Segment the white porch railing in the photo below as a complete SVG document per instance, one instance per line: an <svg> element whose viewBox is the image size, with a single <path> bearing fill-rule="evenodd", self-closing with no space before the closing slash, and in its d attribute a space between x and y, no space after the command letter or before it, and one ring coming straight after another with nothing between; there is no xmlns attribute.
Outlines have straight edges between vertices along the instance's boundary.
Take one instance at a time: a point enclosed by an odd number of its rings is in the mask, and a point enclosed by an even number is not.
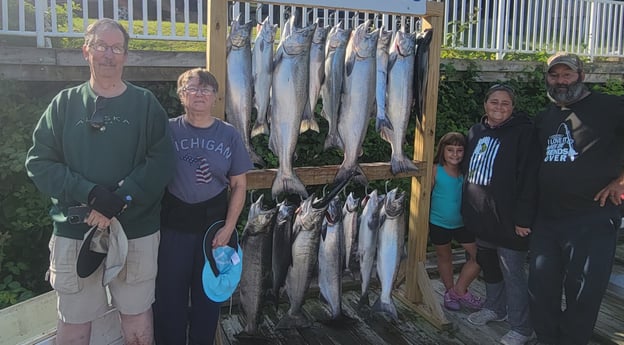
<svg viewBox="0 0 624 345"><path fill-rule="evenodd" d="M606 0L446 0L444 47L461 50L490 52L501 58L508 53L520 53L551 52L565 50L589 57L624 57L624 1ZM49 46L49 37L82 37L89 20L105 17L128 21L128 31L133 39L189 41L206 41L206 0L0 0L0 35L34 37L38 47ZM239 2L230 2L230 19L240 14L246 19L271 17L272 22L282 25L290 13L298 13L303 24L320 18L328 25L342 19L349 28L367 19L376 18L378 24L384 24L388 29L397 30L403 22L412 30L419 24L417 18L403 17L365 12L341 11L313 8L314 0L310 0L310 7L297 7Z"/></svg>

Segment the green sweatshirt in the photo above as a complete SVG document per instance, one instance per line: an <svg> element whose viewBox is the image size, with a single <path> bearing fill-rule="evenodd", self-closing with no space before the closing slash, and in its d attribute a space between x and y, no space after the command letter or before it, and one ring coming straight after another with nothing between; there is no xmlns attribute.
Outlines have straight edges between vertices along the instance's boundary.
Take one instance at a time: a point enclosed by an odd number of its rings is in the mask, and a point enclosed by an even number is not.
<svg viewBox="0 0 624 345"><path fill-rule="evenodd" d="M102 100L104 104L98 104L105 123L105 130L94 129L88 122L94 113L96 96L88 83L61 91L52 101L40 119L33 133L33 144L28 153L26 160L27 173L41 192L51 197L53 202L50 213L54 222L54 234L81 240L89 227L85 224L68 224L66 217L68 207L86 204L89 193L95 185L101 185L112 189L125 200L129 200L128 207L117 217L130 240L157 232L160 227L160 201L165 187L171 178L174 170L173 157L173 148L168 130L168 116L153 94L149 91L126 82L127 90L119 96Z"/></svg>

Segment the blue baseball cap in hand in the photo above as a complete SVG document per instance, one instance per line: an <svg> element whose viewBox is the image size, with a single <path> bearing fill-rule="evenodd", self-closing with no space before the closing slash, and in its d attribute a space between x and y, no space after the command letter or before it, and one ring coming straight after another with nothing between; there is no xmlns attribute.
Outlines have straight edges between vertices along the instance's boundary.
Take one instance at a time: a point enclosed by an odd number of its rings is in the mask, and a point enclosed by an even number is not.
<svg viewBox="0 0 624 345"><path fill-rule="evenodd" d="M222 219L211 225L204 236L203 247L205 261L202 273L202 280L204 292L208 298L215 302L219 303L228 300L236 289L241 278L243 254L238 242L238 236L236 231L234 231L228 244L214 249L212 247L212 241L216 233L225 223Z"/></svg>

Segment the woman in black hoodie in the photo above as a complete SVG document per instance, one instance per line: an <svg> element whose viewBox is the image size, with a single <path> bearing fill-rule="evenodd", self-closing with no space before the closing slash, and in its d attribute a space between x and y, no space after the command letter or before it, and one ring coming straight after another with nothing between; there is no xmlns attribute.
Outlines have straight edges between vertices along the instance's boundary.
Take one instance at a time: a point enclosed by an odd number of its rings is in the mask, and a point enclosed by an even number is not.
<svg viewBox="0 0 624 345"><path fill-rule="evenodd" d="M462 213L466 228L477 235L477 261L481 267L486 285L486 300L481 310L470 315L467 320L474 324L484 326L487 322L509 320L511 330L500 339L502 344L525 344L534 335L529 318L527 279L524 268L528 249L528 237L534 213L532 171L534 165L528 163L533 135L533 124L525 113L513 112L515 96L513 89L499 83L488 90L484 104L485 114L480 122L470 128L465 158L465 179L462 204Z"/></svg>

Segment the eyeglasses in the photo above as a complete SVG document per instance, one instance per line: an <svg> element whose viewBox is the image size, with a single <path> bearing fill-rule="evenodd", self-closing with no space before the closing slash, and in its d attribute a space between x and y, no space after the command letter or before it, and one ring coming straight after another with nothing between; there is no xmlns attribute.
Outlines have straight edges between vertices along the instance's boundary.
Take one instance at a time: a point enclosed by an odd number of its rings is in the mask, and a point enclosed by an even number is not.
<svg viewBox="0 0 624 345"><path fill-rule="evenodd" d="M97 96L95 100L95 109L91 117L87 122L92 128L101 131L105 131L106 129L104 115L103 111L105 107L108 100L105 97Z"/></svg>
<svg viewBox="0 0 624 345"><path fill-rule="evenodd" d="M99 52L106 52L109 48L113 54L121 55L126 53L126 49L122 46L117 45L109 46L105 44L101 43L95 43L88 45L91 47L96 51Z"/></svg>
<svg viewBox="0 0 624 345"><path fill-rule="evenodd" d="M208 95L212 95L217 94L215 90L211 88L200 88L190 87L186 87L182 90L185 92L193 95L197 95L201 94L203 96Z"/></svg>

